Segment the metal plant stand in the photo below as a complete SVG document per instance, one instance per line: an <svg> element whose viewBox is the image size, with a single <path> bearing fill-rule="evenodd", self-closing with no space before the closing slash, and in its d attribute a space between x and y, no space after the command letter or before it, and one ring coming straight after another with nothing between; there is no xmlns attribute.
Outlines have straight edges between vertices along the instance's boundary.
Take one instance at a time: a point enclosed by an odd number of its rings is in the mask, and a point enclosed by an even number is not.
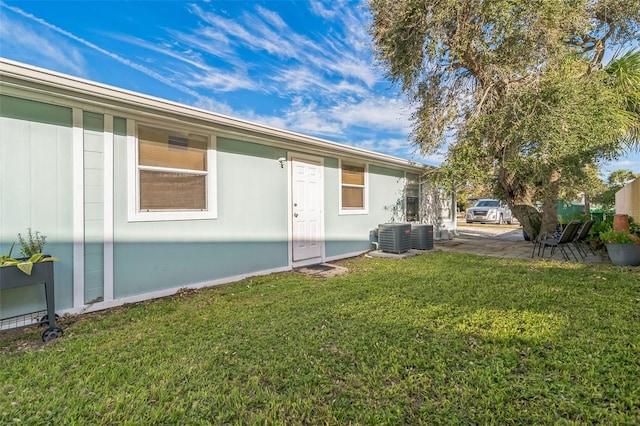
<svg viewBox="0 0 640 426"><path fill-rule="evenodd" d="M10 266L0 267L0 290L8 289L39 284L43 284L45 288L47 311L46 321L42 322L48 322L49 326L42 334L42 340L46 342L52 339L62 336L63 330L55 324L56 315L55 314L54 291L54 273L53 262L40 262L33 264L31 275L28 275L18 269L17 266Z"/></svg>

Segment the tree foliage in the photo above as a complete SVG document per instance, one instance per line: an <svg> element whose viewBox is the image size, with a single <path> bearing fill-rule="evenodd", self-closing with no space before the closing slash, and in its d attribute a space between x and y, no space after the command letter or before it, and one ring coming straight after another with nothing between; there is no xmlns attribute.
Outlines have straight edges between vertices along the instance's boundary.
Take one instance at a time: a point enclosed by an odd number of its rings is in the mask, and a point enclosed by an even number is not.
<svg viewBox="0 0 640 426"><path fill-rule="evenodd" d="M631 170L622 169L611 172L608 177L606 183L601 181L599 185L594 185L595 190L593 193L593 202L598 204L605 209L611 209L615 208L615 194L627 184L640 176L635 176Z"/></svg>
<svg viewBox="0 0 640 426"><path fill-rule="evenodd" d="M369 0L373 18L371 29L377 56L391 80L399 84L415 105L413 137L426 155L448 147L447 160L440 169L450 182L455 175L491 184L496 195L503 196L531 236L537 235L541 227L548 229L555 225L555 205L560 193L576 192L593 178L593 166L615 157L622 149L637 146L640 81L640 52L629 52L605 67L602 62L607 48L640 42L640 0L421 0ZM540 217L532 205L537 199L545 202L545 217Z"/></svg>
<svg viewBox="0 0 640 426"><path fill-rule="evenodd" d="M622 187L634 180L636 177L631 170L621 169L622 170L617 170L610 173L608 177L607 181L609 185L617 185Z"/></svg>

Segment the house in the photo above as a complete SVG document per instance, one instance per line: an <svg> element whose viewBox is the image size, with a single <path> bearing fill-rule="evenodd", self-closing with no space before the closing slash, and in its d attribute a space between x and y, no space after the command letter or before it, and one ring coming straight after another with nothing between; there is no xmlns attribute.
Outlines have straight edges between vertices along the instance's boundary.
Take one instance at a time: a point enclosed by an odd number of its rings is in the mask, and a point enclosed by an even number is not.
<svg viewBox="0 0 640 426"><path fill-rule="evenodd" d="M635 179L626 185L615 194L615 211L619 214L626 214L633 219L635 223L640 223L640 179Z"/></svg>
<svg viewBox="0 0 640 426"><path fill-rule="evenodd" d="M448 201L421 179L426 166L398 158L234 118L3 59L0 63L0 253L6 253L19 232L32 228L48 236L46 252L60 259L55 265L55 299L57 312L79 313L172 294L181 288L208 286L357 255L372 249L370 234L380 223L405 220L408 209L412 220L421 220L416 210L423 210L422 220L446 227L455 226L444 212ZM33 287L0 291L0 321L40 309L44 304L43 290Z"/></svg>

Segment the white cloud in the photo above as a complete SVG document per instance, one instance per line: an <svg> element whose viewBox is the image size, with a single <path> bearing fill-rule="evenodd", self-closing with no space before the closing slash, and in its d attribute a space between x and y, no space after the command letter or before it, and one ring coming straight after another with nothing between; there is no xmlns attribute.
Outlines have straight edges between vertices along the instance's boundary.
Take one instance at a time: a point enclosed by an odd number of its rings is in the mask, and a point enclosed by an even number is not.
<svg viewBox="0 0 640 426"><path fill-rule="evenodd" d="M370 88L374 86L374 84L381 80L381 76L373 69L370 63L368 63L361 59L357 58L347 58L337 64L341 73L354 78L363 82Z"/></svg>
<svg viewBox="0 0 640 426"><path fill-rule="evenodd" d="M331 81L321 74L312 68L307 66L302 66L298 67L292 67L284 70L280 73L271 77L271 80L277 83L276 87L281 87L286 90L281 93L293 93L297 96L304 95L316 98L334 99L343 96L358 95L363 96L367 96L367 90L356 83L350 83L346 81Z"/></svg>
<svg viewBox="0 0 640 426"><path fill-rule="evenodd" d="M199 108L219 114L234 117L239 117L236 111L230 106L226 103L218 101L209 97L201 96L196 99L192 106Z"/></svg>
<svg viewBox="0 0 640 426"><path fill-rule="evenodd" d="M233 115L272 126L315 135L340 139L352 142L347 136L350 131L365 132L367 128L373 133L392 133L400 136L396 139L405 141L403 147L405 151L408 145L407 140L410 130L410 123L407 115L403 113L405 107L400 102L393 100L371 98L361 102L354 101L350 103L346 101L339 105L321 106L314 99L298 96L293 99L290 106L272 115L258 114L252 111L234 111Z"/></svg>
<svg viewBox="0 0 640 426"><path fill-rule="evenodd" d="M326 3L319 1L315 0L311 0L310 3L311 9L313 13L326 19L332 19L336 16L337 11L334 7L333 9L325 7Z"/></svg>
<svg viewBox="0 0 640 426"><path fill-rule="evenodd" d="M177 60L185 64L205 71L208 67L207 67L201 54L195 52L191 49L181 49L181 46L177 43L154 43L124 34L108 34L111 38L122 41L130 45L137 46L150 52L154 52Z"/></svg>
<svg viewBox="0 0 640 426"><path fill-rule="evenodd" d="M5 15L0 26L0 40L2 40L1 56L12 57L21 57L22 61L27 61L30 53L41 65L82 76L86 75L86 62L78 50L70 45L66 40L53 34L49 31L38 31L31 27L10 19Z"/></svg>
<svg viewBox="0 0 640 426"><path fill-rule="evenodd" d="M259 14L268 22L277 29L282 30L287 30L288 26L277 13L266 9L260 6L257 6L256 9Z"/></svg>
<svg viewBox="0 0 640 426"><path fill-rule="evenodd" d="M187 7L194 21L193 25L165 29L152 40L112 33L107 36L125 43L117 50L128 54L122 55L102 47L14 7L8 8L57 35L59 40L71 40L136 70L160 82L190 95L195 106L218 113L263 123L271 126L341 141L368 149L404 157L412 149L407 139L410 130L409 109L401 101L377 92L383 79L382 72L374 68L366 26L369 19L367 12L350 2L321 2L313 0L308 5L314 14L326 20L326 27L320 35L295 32L279 14L268 8L269 2L254 6L233 17L220 8L220 2L201 3ZM78 50L64 48L66 55L60 55L55 49L65 43L43 43L35 38L36 31L28 31L34 39L29 49L37 52L36 44L49 47L48 55L62 58L71 64ZM264 96L260 105L244 100L251 99L249 92L259 93ZM4 25L0 29L3 40L10 36ZM271 106L267 100L270 95L277 101ZM79 68L83 63L80 57L76 62ZM385 135L380 139L375 138L375 134Z"/></svg>
<svg viewBox="0 0 640 426"><path fill-rule="evenodd" d="M611 162L608 166L604 168L606 172L612 172L618 170L630 170L634 173L640 173L640 153L629 153L624 157L616 161Z"/></svg>
<svg viewBox="0 0 640 426"><path fill-rule="evenodd" d="M299 91L334 88L337 80L344 80L350 83L338 86L351 91L359 86L370 88L382 79L382 74L371 67L371 54L369 49L361 49L368 44L368 36L363 29L364 21L353 14L350 8L338 5L331 10L318 3L311 3L318 13L328 16L338 11L341 20L346 20L344 27L347 34L340 35L334 31L330 34L318 35L319 40L313 40L304 35L294 32L278 14L261 6L257 6L254 13L246 12L236 19L230 19L203 9L196 5L191 6L191 11L208 25L197 29L192 34L175 32L175 37L184 43L189 43L192 47L202 49L237 66L234 62L235 58L244 57L240 50L247 49L257 52L264 52L270 56L266 61L261 61L261 57L256 56L255 63L265 75L264 83L271 81L277 83L286 82L289 90ZM300 69L306 69L305 80L295 79L295 75L301 73ZM361 48L354 50L354 44ZM277 90L266 88L270 92Z"/></svg>
<svg viewBox="0 0 640 426"><path fill-rule="evenodd" d="M322 108L321 109L315 101L310 101L297 97L294 101L289 109L284 113L284 119L289 128L299 132L326 135L335 135L340 134L342 130L338 122L328 119Z"/></svg>
<svg viewBox="0 0 640 426"><path fill-rule="evenodd" d="M191 87L199 87L214 90L221 92L230 92L242 89L252 90L256 88L255 83L245 74L236 74L225 70L208 67L203 72L192 72L189 77L189 80L184 83Z"/></svg>
<svg viewBox="0 0 640 426"><path fill-rule="evenodd" d="M230 45L234 44L258 51L263 50L273 55L284 57L290 57L295 55L295 51L287 40L281 37L267 25L255 15L245 13L242 18L242 22L222 17L213 13L203 11L199 6L193 6L192 9L198 16L217 30L216 35L219 40L225 40L226 44ZM272 12L268 17L268 22L272 23L277 22L276 14ZM261 8L262 12L261 16L265 16L267 11ZM251 28L252 32L246 29Z"/></svg>
<svg viewBox="0 0 640 426"><path fill-rule="evenodd" d="M214 58L219 58L226 62L237 66L243 63L240 58L230 45L227 36L223 33L214 28L207 27L197 30L194 34L189 34L173 30L169 30L169 35L175 39L180 44L185 46L194 51L199 51L205 56L210 56Z"/></svg>
<svg viewBox="0 0 640 426"><path fill-rule="evenodd" d="M196 97L199 95L196 92L173 80L165 77L161 74L151 69L98 46L95 44L75 35L44 20L26 12L19 8L5 5L4 3L0 3L0 6L4 7L30 20L42 25L47 29L53 31L77 42L84 46L103 54L119 62L148 76L169 86Z"/></svg>
<svg viewBox="0 0 640 426"><path fill-rule="evenodd" d="M343 127L360 126L393 131L404 134L408 134L411 127L409 116L408 106L403 104L398 99L378 98L372 97L361 102L344 102L330 108L329 113L333 119L341 122Z"/></svg>

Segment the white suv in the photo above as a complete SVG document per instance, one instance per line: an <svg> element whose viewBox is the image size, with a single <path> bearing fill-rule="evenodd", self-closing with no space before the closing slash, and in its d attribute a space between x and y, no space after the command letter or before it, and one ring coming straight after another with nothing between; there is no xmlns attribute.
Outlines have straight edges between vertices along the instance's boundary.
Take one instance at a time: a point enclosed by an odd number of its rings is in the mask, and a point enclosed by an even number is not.
<svg viewBox="0 0 640 426"><path fill-rule="evenodd" d="M501 224L505 223L512 224L512 214L507 205L495 199L479 199L471 208L467 209L466 216L466 223L490 223Z"/></svg>

